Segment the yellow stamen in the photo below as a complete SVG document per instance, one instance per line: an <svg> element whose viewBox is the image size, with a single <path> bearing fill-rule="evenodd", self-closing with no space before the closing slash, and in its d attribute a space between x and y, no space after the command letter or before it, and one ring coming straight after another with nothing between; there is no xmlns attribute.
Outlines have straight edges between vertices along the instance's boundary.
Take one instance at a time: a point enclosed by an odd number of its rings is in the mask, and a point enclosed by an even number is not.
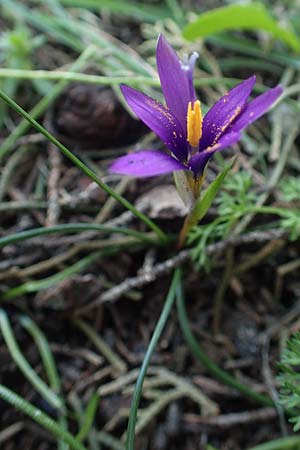
<svg viewBox="0 0 300 450"><path fill-rule="evenodd" d="M197 147L202 134L202 115L200 101L196 100L195 102L189 102L188 106L187 119L187 139L192 147Z"/></svg>

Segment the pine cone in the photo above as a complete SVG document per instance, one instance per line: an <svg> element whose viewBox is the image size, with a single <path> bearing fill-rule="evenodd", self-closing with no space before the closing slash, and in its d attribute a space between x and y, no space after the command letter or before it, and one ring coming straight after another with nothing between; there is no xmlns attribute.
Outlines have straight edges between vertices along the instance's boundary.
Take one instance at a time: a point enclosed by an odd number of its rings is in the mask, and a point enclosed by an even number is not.
<svg viewBox="0 0 300 450"><path fill-rule="evenodd" d="M128 145L136 141L141 135L145 133L146 129L142 123L132 118L121 104L111 88L93 85L73 83L67 88L58 99L54 105L47 119L47 124L55 135L64 143L78 149L84 149L89 148L98 149Z"/></svg>

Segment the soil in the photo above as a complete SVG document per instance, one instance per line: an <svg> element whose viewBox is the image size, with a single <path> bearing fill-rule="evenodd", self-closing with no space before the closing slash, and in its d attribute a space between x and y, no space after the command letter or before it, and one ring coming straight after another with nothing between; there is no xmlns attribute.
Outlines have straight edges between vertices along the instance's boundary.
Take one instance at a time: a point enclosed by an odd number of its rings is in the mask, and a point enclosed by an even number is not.
<svg viewBox="0 0 300 450"><path fill-rule="evenodd" d="M171 272L151 278L158 264L178 254L174 243L165 248L152 248L144 244L129 244L124 239L124 248L116 254L97 258L84 269L49 287L35 292L24 292L2 304L13 327L16 339L25 357L40 377L46 379L36 345L20 323L20 314L30 316L46 336L54 356L66 401L73 413L68 416L70 431L76 434L78 430L77 415L80 407L85 408L92 394L98 390L101 398L92 429L103 431L119 439L124 438L136 371L140 367L164 303L171 281ZM223 297L220 320L216 321L216 294L219 290L229 252L236 268L248 261L269 243L261 241L238 244L212 256L213 266L210 272L198 271L188 258L183 264L186 305L193 332L211 360L257 392L274 395L282 338L299 327L300 281L295 271L281 277L278 268L293 259L299 258L299 243L291 243L285 237L272 241L276 249L241 273L232 273ZM260 405L217 380L194 357L182 335L175 306L152 359L140 407L151 416L136 438L135 450L202 450L209 444L219 450L243 450L291 432L290 427L275 409ZM41 226L94 221L107 196L42 137L32 131L17 144L27 149L12 174L4 198L7 208L0 216L1 235L7 235ZM111 89L72 83L43 117L43 123L64 143L86 162L91 163L106 180L116 186L116 179L107 173L107 167L116 154L136 146L136 142L145 134L145 128L126 112ZM103 243L116 237L92 232L84 232L74 235L55 235L35 238L0 249L0 293L33 280L42 280L64 270L94 251L86 246L58 262L53 259L66 254L80 243ZM1 429L11 433L6 438L0 433L1 450L52 450L58 447L53 437L5 402L0 401ZM35 391L16 366L4 341L0 340L0 381L56 419L58 412ZM131 181L125 188L124 196L134 202L154 188L172 184L172 177L166 176L156 179ZM105 291L145 272L149 274L139 286L110 301L96 302ZM183 221L180 211L172 211L166 215L159 213L155 220L166 232L178 233ZM127 216L122 208L115 205L107 218L143 232L146 228L137 220ZM85 322L110 349L109 356L103 354L81 328L77 320ZM202 394L216 407L216 415L207 415L206 407L200 404L195 393ZM186 383L195 390L172 399L175 383ZM171 397L154 411L151 406L169 392ZM111 382L121 382L129 373L132 378L120 388ZM102 448L114 448L102 444Z"/></svg>

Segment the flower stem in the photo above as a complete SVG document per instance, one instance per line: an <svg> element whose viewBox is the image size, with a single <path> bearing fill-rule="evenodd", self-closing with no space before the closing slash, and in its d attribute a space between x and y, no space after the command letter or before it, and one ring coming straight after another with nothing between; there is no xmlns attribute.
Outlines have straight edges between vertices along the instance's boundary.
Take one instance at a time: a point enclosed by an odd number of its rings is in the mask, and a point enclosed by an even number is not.
<svg viewBox="0 0 300 450"><path fill-rule="evenodd" d="M193 213L189 213L186 217L183 224L182 228L179 235L178 242L178 249L181 249L184 245L188 234L191 228L197 224L197 218L196 218L191 214Z"/></svg>
<svg viewBox="0 0 300 450"><path fill-rule="evenodd" d="M163 331L165 325L170 313L176 297L176 293L181 281L181 271L179 268L175 270L170 288L161 314L154 331L144 358L136 384L131 406L130 410L127 433L126 446L126 450L134 450L135 429L137 418L137 413L142 391L143 384L150 361L152 355Z"/></svg>

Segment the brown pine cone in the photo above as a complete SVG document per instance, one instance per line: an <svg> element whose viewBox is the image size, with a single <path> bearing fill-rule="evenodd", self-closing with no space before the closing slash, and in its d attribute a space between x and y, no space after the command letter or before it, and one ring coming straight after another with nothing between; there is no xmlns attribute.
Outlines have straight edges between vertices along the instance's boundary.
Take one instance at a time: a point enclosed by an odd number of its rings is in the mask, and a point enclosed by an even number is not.
<svg viewBox="0 0 300 450"><path fill-rule="evenodd" d="M75 83L67 87L60 97L58 98L46 120L47 125L60 140L74 149L100 149L128 145L135 142L146 131L146 127L139 121L132 118L121 104L112 89L108 87Z"/></svg>

